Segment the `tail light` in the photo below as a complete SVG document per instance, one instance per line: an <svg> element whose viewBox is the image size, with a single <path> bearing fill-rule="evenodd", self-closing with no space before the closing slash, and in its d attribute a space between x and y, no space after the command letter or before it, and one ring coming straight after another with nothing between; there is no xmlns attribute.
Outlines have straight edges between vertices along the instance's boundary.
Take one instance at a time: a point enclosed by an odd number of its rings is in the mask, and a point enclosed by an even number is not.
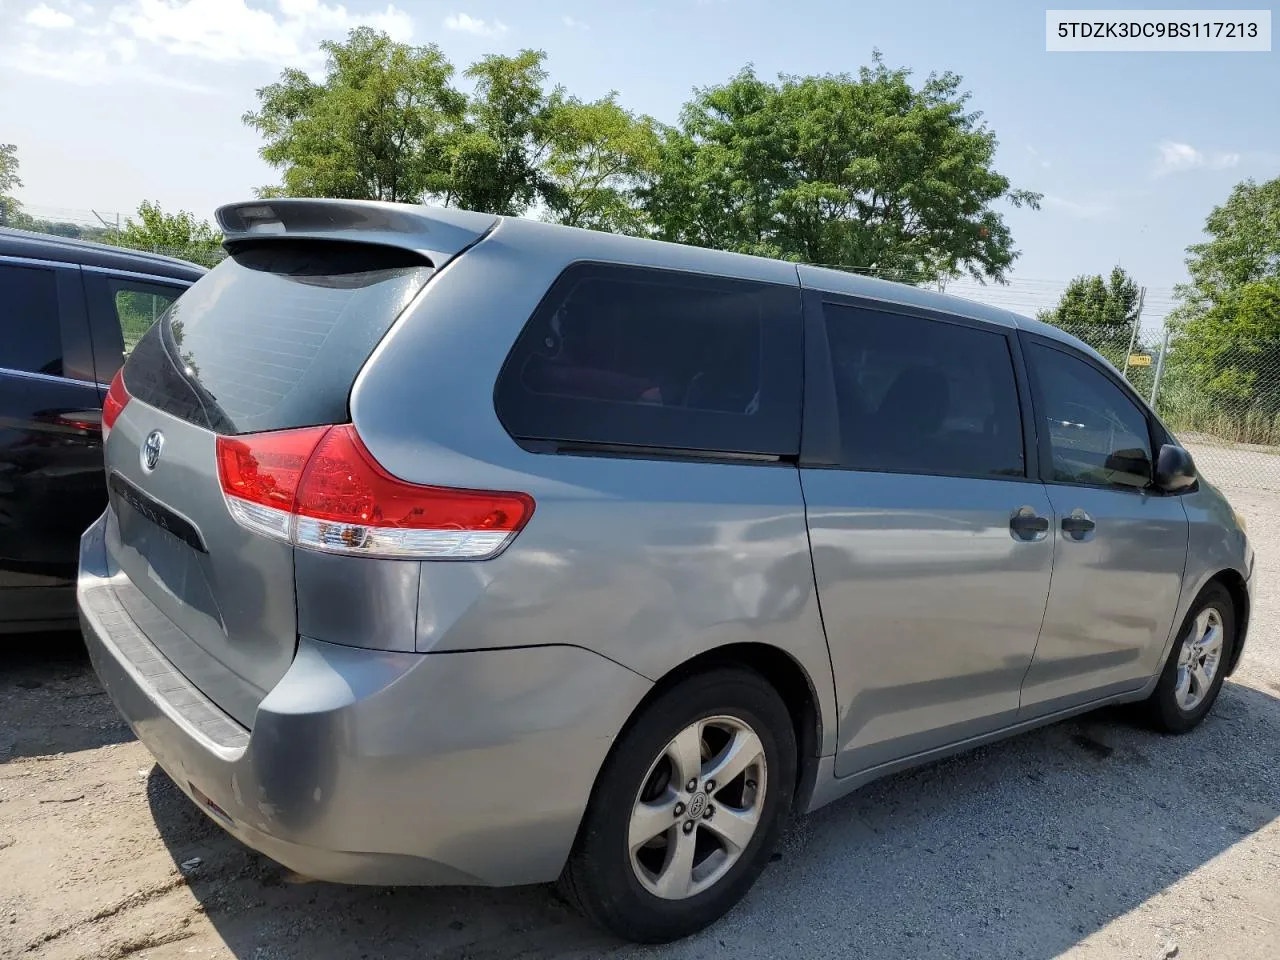
<svg viewBox="0 0 1280 960"><path fill-rule="evenodd" d="M392 476L373 458L350 423L216 439L219 480L230 512L240 525L261 534L323 552L373 557L412 559L488 559L502 551L524 526L534 510L534 500L526 494L459 489L413 484Z"/></svg>
<svg viewBox="0 0 1280 960"><path fill-rule="evenodd" d="M116 373L111 382L107 393L103 401L101 423L104 444L111 429L131 397L126 389L123 378L123 371L121 367Z"/></svg>

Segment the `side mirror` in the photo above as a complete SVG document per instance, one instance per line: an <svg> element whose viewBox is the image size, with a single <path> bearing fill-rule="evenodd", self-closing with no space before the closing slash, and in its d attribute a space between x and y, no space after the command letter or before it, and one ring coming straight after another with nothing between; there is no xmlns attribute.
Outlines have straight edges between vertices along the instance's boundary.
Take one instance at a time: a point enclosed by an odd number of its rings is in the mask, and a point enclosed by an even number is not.
<svg viewBox="0 0 1280 960"><path fill-rule="evenodd" d="M1167 493L1177 493L1192 487L1198 478L1192 456L1186 449L1172 444L1166 444L1161 447L1157 459L1154 482L1156 488Z"/></svg>

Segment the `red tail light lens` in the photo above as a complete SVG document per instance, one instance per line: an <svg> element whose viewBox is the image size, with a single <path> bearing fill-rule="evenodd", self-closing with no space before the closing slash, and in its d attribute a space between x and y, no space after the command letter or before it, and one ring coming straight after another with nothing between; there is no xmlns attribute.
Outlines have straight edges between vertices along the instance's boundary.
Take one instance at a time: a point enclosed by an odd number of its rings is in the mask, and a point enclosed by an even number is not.
<svg viewBox="0 0 1280 960"><path fill-rule="evenodd" d="M522 529L534 510L534 500L526 494L455 489L409 483L387 473L365 447L351 424L217 439L218 474L229 508L236 520L249 529L312 549L353 555L421 559L482 559L496 555Z"/></svg>
<svg viewBox="0 0 1280 960"><path fill-rule="evenodd" d="M112 380L103 402L101 422L104 442L111 429L128 402L130 397L124 384L122 368L117 371Z"/></svg>

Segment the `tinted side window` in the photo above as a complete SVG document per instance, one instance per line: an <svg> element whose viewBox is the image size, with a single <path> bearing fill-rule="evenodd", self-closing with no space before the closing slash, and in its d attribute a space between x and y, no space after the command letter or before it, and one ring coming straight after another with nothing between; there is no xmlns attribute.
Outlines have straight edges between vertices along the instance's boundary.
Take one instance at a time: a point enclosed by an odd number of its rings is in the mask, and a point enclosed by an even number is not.
<svg viewBox="0 0 1280 960"><path fill-rule="evenodd" d="M843 466L860 470L972 476L1011 477L1026 476L1018 392L1006 335L935 320L826 303L824 310L839 409Z"/></svg>
<svg viewBox="0 0 1280 960"><path fill-rule="evenodd" d="M63 372L63 359L56 275L51 269L0 264L0 367L29 372L60 376Z"/></svg>
<svg viewBox="0 0 1280 960"><path fill-rule="evenodd" d="M1032 342L1027 354L1040 390L1039 413L1050 440L1054 481L1145 488L1152 479L1152 456L1146 415L1115 383L1085 361L1060 350Z"/></svg>
<svg viewBox="0 0 1280 960"><path fill-rule="evenodd" d="M578 264L565 271L552 287L517 340L495 387L496 410L506 429L519 439L713 452L785 455L798 454L802 371L800 296L796 288L675 272L597 264Z"/></svg>
<svg viewBox="0 0 1280 960"><path fill-rule="evenodd" d="M129 354L142 335L152 326L182 292L182 288L142 282L108 276L107 282L114 310L121 329L125 357Z"/></svg>

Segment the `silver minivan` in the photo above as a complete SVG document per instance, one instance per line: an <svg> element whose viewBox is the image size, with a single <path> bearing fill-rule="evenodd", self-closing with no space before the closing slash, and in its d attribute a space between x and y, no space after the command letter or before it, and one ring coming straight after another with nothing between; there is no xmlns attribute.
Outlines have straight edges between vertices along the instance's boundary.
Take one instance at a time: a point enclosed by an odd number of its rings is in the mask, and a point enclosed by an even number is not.
<svg viewBox="0 0 1280 960"><path fill-rule="evenodd" d="M592 920L627 939L664 942L707 926L741 898L762 870L787 820L891 772L1107 704L1128 703L1155 728L1179 734L1201 722L1240 657L1249 616L1253 557L1240 518L1109 363L1063 332L991 307L831 270L454 210L362 202L270 199L220 209L229 257L190 289L140 341L111 387L103 413L110 508L82 537L78 596L84 631L98 675L137 735L193 803L243 842L306 876L350 883L507 885L556 880Z"/></svg>

